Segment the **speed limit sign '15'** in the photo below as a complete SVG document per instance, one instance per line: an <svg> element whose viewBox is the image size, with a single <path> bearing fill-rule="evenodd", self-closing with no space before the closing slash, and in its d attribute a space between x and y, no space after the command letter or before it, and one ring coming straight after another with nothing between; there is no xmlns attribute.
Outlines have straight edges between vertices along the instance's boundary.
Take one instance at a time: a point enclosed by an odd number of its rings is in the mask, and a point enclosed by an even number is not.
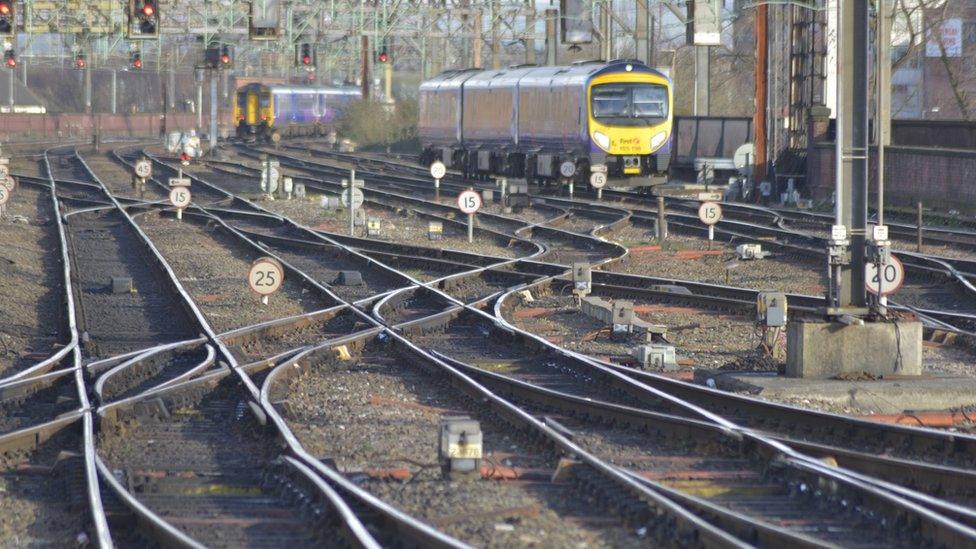
<svg viewBox="0 0 976 549"><path fill-rule="evenodd" d="M169 194L170 201L173 206L180 209L185 209L191 202L191 193L188 187L173 187Z"/></svg>
<svg viewBox="0 0 976 549"><path fill-rule="evenodd" d="M722 208L717 202L703 202L698 209L698 215L701 222L707 225L713 225L719 222L722 217Z"/></svg>
<svg viewBox="0 0 976 549"><path fill-rule="evenodd" d="M462 213L467 214L474 214L482 207L482 199L480 194L473 190L466 190L459 195L457 200L458 206Z"/></svg>
<svg viewBox="0 0 976 549"><path fill-rule="evenodd" d="M268 257L261 257L252 263L248 275L248 283L251 289L258 294L264 296L269 295L279 290L283 282L284 274L283 266L275 259Z"/></svg>

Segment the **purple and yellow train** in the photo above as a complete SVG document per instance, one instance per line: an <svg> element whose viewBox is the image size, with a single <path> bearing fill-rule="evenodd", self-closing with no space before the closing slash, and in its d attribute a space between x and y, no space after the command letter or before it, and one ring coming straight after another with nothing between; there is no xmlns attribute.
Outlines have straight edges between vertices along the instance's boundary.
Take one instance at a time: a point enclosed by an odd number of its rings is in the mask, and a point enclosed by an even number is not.
<svg viewBox="0 0 976 549"><path fill-rule="evenodd" d="M505 175L540 181L589 181L591 173L602 172L611 187L645 187L663 182L669 167L672 140L673 98L671 82L666 76L638 61L624 60L608 62L588 62L570 66L516 67L505 70L472 70L448 71L420 85L420 115L418 131L423 148L421 160L425 165L437 160L472 176Z"/></svg>
<svg viewBox="0 0 976 549"><path fill-rule="evenodd" d="M234 112L238 137L245 138L272 139L273 137L325 135L335 127L350 102L361 99L362 95L360 89L352 87L316 87L273 85L250 83L239 88L236 93Z"/></svg>

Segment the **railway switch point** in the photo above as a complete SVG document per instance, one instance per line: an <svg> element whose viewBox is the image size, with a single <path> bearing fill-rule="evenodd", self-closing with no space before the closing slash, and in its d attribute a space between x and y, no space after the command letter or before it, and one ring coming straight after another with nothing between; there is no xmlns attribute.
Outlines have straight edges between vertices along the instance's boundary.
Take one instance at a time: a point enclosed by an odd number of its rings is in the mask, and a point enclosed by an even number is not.
<svg viewBox="0 0 976 549"><path fill-rule="evenodd" d="M363 281L362 274L358 271L341 271L337 279L337 284L344 286L359 286L363 285Z"/></svg>
<svg viewBox="0 0 976 549"><path fill-rule="evenodd" d="M127 294L133 292L133 283L131 277L112 277L111 282L112 294Z"/></svg>
<svg viewBox="0 0 976 549"><path fill-rule="evenodd" d="M741 244L736 247L736 253L739 259L744 260L749 260L762 259L772 255L767 251L763 251L761 244Z"/></svg>
<svg viewBox="0 0 976 549"><path fill-rule="evenodd" d="M636 346L633 350L633 356L641 367L648 370L675 371L679 368L677 361L675 348L673 345L659 344L644 344Z"/></svg>
<svg viewBox="0 0 976 549"><path fill-rule="evenodd" d="M467 416L446 416L441 418L440 431L439 457L445 477L451 480L475 480L480 478L480 474L482 455L482 434L479 422Z"/></svg>

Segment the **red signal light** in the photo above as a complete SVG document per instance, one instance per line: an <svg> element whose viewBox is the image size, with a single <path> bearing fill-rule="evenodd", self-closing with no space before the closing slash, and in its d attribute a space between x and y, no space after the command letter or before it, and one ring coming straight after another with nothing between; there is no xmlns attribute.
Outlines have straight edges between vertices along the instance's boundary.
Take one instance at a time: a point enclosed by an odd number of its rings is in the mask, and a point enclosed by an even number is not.
<svg viewBox="0 0 976 549"><path fill-rule="evenodd" d="M181 152L180 157L181 162L188 163L190 160L190 156L185 152Z"/></svg>
<svg viewBox="0 0 976 549"><path fill-rule="evenodd" d="M0 4L0 15L9 15L11 11L9 3L3 2L1 3Z"/></svg>
<svg viewBox="0 0 976 549"><path fill-rule="evenodd" d="M225 53L221 55L220 59L222 64L229 64L230 60L230 56L226 53Z"/></svg>
<svg viewBox="0 0 976 549"><path fill-rule="evenodd" d="M132 64L135 69L141 69L143 65L141 59L137 58L133 60Z"/></svg>
<svg viewBox="0 0 976 549"><path fill-rule="evenodd" d="M304 55L302 58L302 63L305 65L310 65L311 63L311 57L308 55Z"/></svg>
<svg viewBox="0 0 976 549"><path fill-rule="evenodd" d="M8 57L6 61L6 65L10 68L15 68L17 64L16 59L12 57Z"/></svg>
<svg viewBox="0 0 976 549"><path fill-rule="evenodd" d="M152 17L155 11L154 8L150 3L146 3L143 8L143 14L147 17Z"/></svg>
<svg viewBox="0 0 976 549"><path fill-rule="evenodd" d="M389 58L388 54L384 51L379 54L378 58L380 63L387 63L389 59Z"/></svg>

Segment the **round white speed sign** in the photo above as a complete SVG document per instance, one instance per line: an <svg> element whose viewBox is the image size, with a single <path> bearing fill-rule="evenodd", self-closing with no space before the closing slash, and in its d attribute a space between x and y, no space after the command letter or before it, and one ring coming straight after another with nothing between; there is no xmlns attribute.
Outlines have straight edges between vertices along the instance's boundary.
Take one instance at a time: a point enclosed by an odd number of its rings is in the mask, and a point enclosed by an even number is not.
<svg viewBox="0 0 976 549"><path fill-rule="evenodd" d="M4 187L10 192L16 191L17 186L17 182L14 176L10 175L5 176L7 177L0 177L0 183Z"/></svg>
<svg viewBox="0 0 976 549"><path fill-rule="evenodd" d="M576 172L576 166L574 162L570 161L563 161L560 166L560 173L563 177L568 178L573 177Z"/></svg>
<svg viewBox="0 0 976 549"><path fill-rule="evenodd" d="M10 198L12 193L4 186L0 186L0 206L4 205L8 202Z"/></svg>
<svg viewBox="0 0 976 549"><path fill-rule="evenodd" d="M482 203L481 195L475 191L471 190L467 190L458 195L457 202L458 206L462 213L469 214L473 214L480 210Z"/></svg>
<svg viewBox="0 0 976 549"><path fill-rule="evenodd" d="M269 295L279 290L283 282L284 276L284 270L282 265L275 259L268 257L261 257L252 263L248 273L248 284L252 290L262 296Z"/></svg>
<svg viewBox="0 0 976 549"><path fill-rule="evenodd" d="M185 209L191 202L191 194L189 188L183 187L175 187L171 189L169 196L170 201L173 206L180 209Z"/></svg>
<svg viewBox="0 0 976 549"><path fill-rule="evenodd" d="M350 193L351 196L353 207L357 208L361 207L364 202L364 194L361 188L353 188L351 189L347 188L342 191L340 199L343 206L348 208L350 204Z"/></svg>
<svg viewBox="0 0 976 549"><path fill-rule="evenodd" d="M442 179L446 174L446 167L444 163L440 161L434 161L430 166L430 172L431 176L435 179Z"/></svg>
<svg viewBox="0 0 976 549"><path fill-rule="evenodd" d="M136 176L142 178L148 178L151 174L151 161L143 159L136 162L134 169Z"/></svg>
<svg viewBox="0 0 976 549"><path fill-rule="evenodd" d="M596 189L600 189L604 187L607 183L607 178L606 173L598 172L591 173L589 181L591 186Z"/></svg>
<svg viewBox="0 0 976 549"><path fill-rule="evenodd" d="M702 223L709 225L713 225L719 222L722 217L722 210L720 204L713 202L705 202L700 205L698 212L698 216Z"/></svg>
<svg viewBox="0 0 976 549"><path fill-rule="evenodd" d="M905 270L903 264L896 256L892 255L889 262L879 271L878 266L872 262L865 263L865 286L868 292L872 294L885 296L893 294L898 291L903 284L905 279Z"/></svg>

